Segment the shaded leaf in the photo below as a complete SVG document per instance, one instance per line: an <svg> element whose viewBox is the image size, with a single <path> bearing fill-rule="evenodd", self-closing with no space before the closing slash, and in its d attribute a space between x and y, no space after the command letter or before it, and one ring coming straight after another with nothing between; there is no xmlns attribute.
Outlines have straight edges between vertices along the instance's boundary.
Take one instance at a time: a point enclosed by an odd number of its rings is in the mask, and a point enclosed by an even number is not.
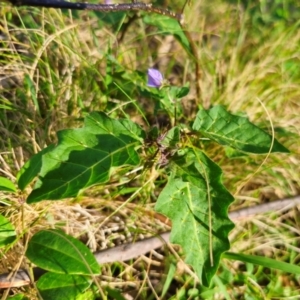
<svg viewBox="0 0 300 300"><path fill-rule="evenodd" d="M210 282L218 267L221 254L229 249L230 246L228 238L229 231L233 228L233 224L228 217L228 207L234 200L232 196L226 189L221 182L221 177L222 173L221 169L202 152L195 149L180 150L173 158L175 166L166 186L161 193L154 209L170 218L172 222L172 228L170 241L183 247L186 257L186 262L193 267L202 282L204 286L209 286Z"/></svg>
<svg viewBox="0 0 300 300"><path fill-rule="evenodd" d="M162 15L157 15L153 14L151 15L145 15L143 19L146 24L154 26L158 28L159 29L159 33L163 34L172 35L176 38L186 51L190 54L192 53L191 46L178 21L169 17Z"/></svg>
<svg viewBox="0 0 300 300"><path fill-rule="evenodd" d="M0 213L0 247L3 247L7 245L12 243L16 238L16 233L13 226L9 221L9 220L2 215Z"/></svg>
<svg viewBox="0 0 300 300"><path fill-rule="evenodd" d="M98 17L99 21L99 27L107 26L112 25L114 30L118 30L123 22L127 15L126 12L113 12L109 13L97 11L93 11L93 15L94 14Z"/></svg>
<svg viewBox="0 0 300 300"><path fill-rule="evenodd" d="M29 260L39 267L45 270L61 274L86 275L99 274L100 268L94 256L88 248L82 243L76 239L58 230L42 230L34 235L29 242L26 254Z"/></svg>
<svg viewBox="0 0 300 300"><path fill-rule="evenodd" d="M161 297L162 299L165 296L170 287L172 282L174 279L176 271L176 264L175 264L172 262L169 266L169 270L165 281L164 283L162 292Z"/></svg>
<svg viewBox="0 0 300 300"><path fill-rule="evenodd" d="M184 97L188 94L190 90L188 85L181 87L171 86L169 89L169 93L171 94L172 98L177 99L183 98Z"/></svg>
<svg viewBox="0 0 300 300"><path fill-rule="evenodd" d="M105 286L105 290L110 297L115 300L125 300L127 299L123 297L121 292L119 290L110 288L108 285L106 288Z"/></svg>
<svg viewBox="0 0 300 300"><path fill-rule="evenodd" d="M114 167L119 167L129 165L137 165L140 159L136 149L141 145L144 136L144 132L140 127L130 120L114 120L110 118L103 113L92 113L85 118L85 127L77 129L64 130L57 133L58 139L58 143L56 146L46 150L44 154L37 154L22 168L19 179L23 188L33 176L38 174L39 176L34 189L27 199L28 204L48 199L53 200L77 196L80 190L95 184L103 183L109 180L111 169Z"/></svg>
<svg viewBox="0 0 300 300"><path fill-rule="evenodd" d="M180 129L176 126L172 128L166 133L166 134L162 136L161 140L160 142L158 137L158 142L163 146L166 148L171 148L171 149L175 147L179 143L180 139Z"/></svg>
<svg viewBox="0 0 300 300"><path fill-rule="evenodd" d="M160 95L161 97L159 101L158 106L167 111L171 116L180 115L182 112L182 104L180 100L180 98L184 97L189 91L189 88L185 87L180 88L173 86L160 90Z"/></svg>
<svg viewBox="0 0 300 300"><path fill-rule="evenodd" d="M193 125L193 129L200 132L205 136L223 145L227 145L238 150L247 152L260 154L263 153L268 153L270 149L272 140L272 136L250 122L247 118L234 115L226 111L224 107L220 106L216 106L208 110L200 110L197 115ZM290 152L286 148L275 139L274 138L274 143L270 152Z"/></svg>
<svg viewBox="0 0 300 300"><path fill-rule="evenodd" d="M16 192L16 188L13 182L12 182L8 179L4 177L1 177L0 175L0 190L5 191L12 192Z"/></svg>
<svg viewBox="0 0 300 300"><path fill-rule="evenodd" d="M61 274L51 273L47 273L40 277L37 283L37 287L41 295L43 300L71 299L79 299L82 294L83 294L90 284L89 280L84 276Z"/></svg>

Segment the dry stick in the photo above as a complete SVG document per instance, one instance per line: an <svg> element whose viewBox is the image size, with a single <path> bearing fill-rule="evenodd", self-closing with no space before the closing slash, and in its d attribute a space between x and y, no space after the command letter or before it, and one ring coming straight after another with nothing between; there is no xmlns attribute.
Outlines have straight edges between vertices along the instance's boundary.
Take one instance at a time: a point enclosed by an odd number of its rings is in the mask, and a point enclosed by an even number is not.
<svg viewBox="0 0 300 300"><path fill-rule="evenodd" d="M8 0L11 4L18 6L32 6L37 7L56 8L60 9L83 10L90 10L103 12L105 13L121 11L144 11L168 16L177 20L180 21L182 20L182 15L171 11L166 9L155 7L150 3L149 4L145 3L135 2L131 3L111 4L101 4L81 3L77 3L60 0Z"/></svg>
<svg viewBox="0 0 300 300"><path fill-rule="evenodd" d="M169 242L170 230L156 237L151 237L147 239L139 241L134 244L130 243L122 245L112 248L103 250L96 253L94 255L99 264L121 261L129 260L136 257L144 254L150 251L158 248ZM297 197L280 200L254 206L247 208L240 209L235 211L229 212L229 217L233 220L237 220L243 218L274 211L278 210L285 211L300 204L300 196Z"/></svg>
<svg viewBox="0 0 300 300"><path fill-rule="evenodd" d="M126 261L145 254L153 250L161 247L167 243L169 243L170 231L154 237L152 237L133 243L129 243L109 249L102 250L94 254L96 259L99 264L110 263L118 261ZM296 196L296 197L275 201L237 210L229 213L229 217L233 220L237 220L243 218L255 215L279 210L282 212L294 207L300 204L300 196ZM13 281L9 281L9 273L1 274L0 277L0 288L4 288L19 287L30 284L30 280L27 271L20 269L16 274ZM38 268L33 269L35 280L36 280L47 271Z"/></svg>

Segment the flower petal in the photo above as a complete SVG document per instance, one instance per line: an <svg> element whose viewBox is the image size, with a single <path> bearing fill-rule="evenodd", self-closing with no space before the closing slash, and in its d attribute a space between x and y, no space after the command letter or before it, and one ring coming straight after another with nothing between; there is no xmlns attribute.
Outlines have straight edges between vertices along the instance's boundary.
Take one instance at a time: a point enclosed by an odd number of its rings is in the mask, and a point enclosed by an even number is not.
<svg viewBox="0 0 300 300"><path fill-rule="evenodd" d="M150 87L157 87L157 88L161 86L163 82L163 77L159 70L151 68L149 68L148 71L148 80L147 85Z"/></svg>

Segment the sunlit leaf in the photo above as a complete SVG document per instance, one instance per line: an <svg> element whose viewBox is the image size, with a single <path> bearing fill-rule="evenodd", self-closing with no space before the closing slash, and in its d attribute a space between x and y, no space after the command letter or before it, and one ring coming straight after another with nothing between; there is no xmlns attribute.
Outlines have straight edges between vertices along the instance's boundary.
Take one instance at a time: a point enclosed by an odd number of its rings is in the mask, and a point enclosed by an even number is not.
<svg viewBox="0 0 300 300"><path fill-rule="evenodd" d="M146 24L154 26L158 28L159 29L159 33L164 34L173 35L180 43L186 51L190 54L192 53L191 46L178 21L169 17L162 15L157 15L153 14L151 15L145 15L143 19Z"/></svg>
<svg viewBox="0 0 300 300"><path fill-rule="evenodd" d="M16 188L13 182L12 182L8 179L4 177L1 177L0 175L0 190L5 191L12 192L16 192Z"/></svg>
<svg viewBox="0 0 300 300"><path fill-rule="evenodd" d="M38 280L37 285L39 292L44 300L70 299L79 299L81 296L90 285L89 279L83 276L62 274L50 273L46 273ZM87 300L89 298L84 298Z"/></svg>
<svg viewBox="0 0 300 300"><path fill-rule="evenodd" d="M278 152L290 152L286 148L275 139L272 149L270 151L272 140L272 136L250 122L247 118L234 115L226 111L223 106L216 106L208 110L200 110L197 115L193 125L193 129L200 132L204 136L213 140L220 144L229 146L238 150L247 152L261 154L259 153Z"/></svg>
<svg viewBox="0 0 300 300"><path fill-rule="evenodd" d="M16 238L16 233L13 226L9 221L9 220L4 217L4 216L0 214L0 247L3 247L13 242Z"/></svg>
<svg viewBox="0 0 300 300"><path fill-rule="evenodd" d="M221 254L229 249L229 242L228 237L229 231L233 228L233 224L228 217L228 207L234 200L232 196L226 189L221 182L222 170L202 152L194 149L186 149L185 151L181 150L173 159L175 166L166 186L161 193L154 208L159 212L166 215L172 222L172 229L170 238L171 242L182 246L186 256L186 262L193 267L202 282L205 286L209 286L210 282L218 267Z"/></svg>
<svg viewBox="0 0 300 300"><path fill-rule="evenodd" d="M88 248L82 243L76 239L58 230L42 230L34 235L29 242L26 255L31 262L43 269L53 272L62 274L85 275L99 274L100 270L99 266L94 256Z"/></svg>
<svg viewBox="0 0 300 300"><path fill-rule="evenodd" d="M54 147L46 150L44 155L39 153L30 159L20 172L19 181L21 186L25 187L29 181L33 179L34 175L38 175L38 179L32 192L27 199L28 204L48 199L53 200L77 196L80 190L84 189L92 185L106 182L109 180L111 169L117 167L123 167L127 165L137 165L139 162L139 156L136 150L141 144L144 136L143 130L133 122L129 120L114 120L110 118L103 113L92 113L85 118L85 124L84 128L65 130L58 132L58 144Z"/></svg>

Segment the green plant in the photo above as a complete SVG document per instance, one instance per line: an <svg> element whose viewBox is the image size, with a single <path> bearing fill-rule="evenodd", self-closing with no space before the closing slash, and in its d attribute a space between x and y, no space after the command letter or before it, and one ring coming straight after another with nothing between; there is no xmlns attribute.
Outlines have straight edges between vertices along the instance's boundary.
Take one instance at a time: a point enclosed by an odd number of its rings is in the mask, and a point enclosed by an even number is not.
<svg viewBox="0 0 300 300"><path fill-rule="evenodd" d="M77 196L90 186L108 183L113 175L118 174L124 182L123 186L139 177L143 177L155 169L169 179L158 196L155 209L169 217L173 222L171 241L182 246L186 256L186 262L192 265L203 285L208 287L218 267L221 255L229 249L228 233L233 227L227 213L233 198L221 182L222 171L219 166L208 157L209 147L214 143L234 149L239 153L268 154L274 152L289 152L276 139L243 117L232 114L222 106L215 106L209 109L204 109L199 105L197 115L192 121L185 118L180 100L189 93L189 86L178 87L170 86L163 82L161 74L157 72L150 74L150 87L146 87L142 71L129 74L108 55L108 70L111 66L115 73L110 72L105 83L109 95L115 91L116 81L123 93L123 97L129 95L131 101L135 102L137 95L142 95L154 103L154 114L164 113L170 125L167 129L155 128L143 129L127 117L119 118L115 113L93 112L86 114L83 128L64 130L57 133L58 144L49 146L34 156L23 166L18 175L18 188L26 195L28 204L48 200L57 200ZM32 262L50 272L42 277L37 285L43 297L51 297L48 284L55 282L65 284L52 287L56 294L59 289L72 287L67 297L73 297L84 293L90 285L92 276L99 274L100 270L88 250L75 240L59 231L43 231L36 234L30 241L26 255ZM145 17L145 21L169 34L174 34L186 51L192 54L190 42L177 22L162 16ZM146 187L148 182L142 182L140 188L129 198L130 202ZM27 197L26 187L36 179L33 190ZM4 232L9 232L9 236L16 236L10 224ZM11 183L4 182L3 187L13 191ZM61 254L65 254L70 259L61 259ZM53 264L49 264L49 257L53 257ZM151 182L155 182L155 178L150 178ZM111 111L116 107L111 104Z"/></svg>
<svg viewBox="0 0 300 300"><path fill-rule="evenodd" d="M289 152L278 141L243 117L232 115L221 106L216 106L208 110L200 109L192 125L188 126L183 123L174 126L164 134L146 139L147 133L129 119L114 119L103 113L92 112L85 119L85 124L83 128L65 130L58 132L58 144L49 146L31 158L18 173L18 187L23 191L37 177L35 186L27 198L28 204L46 200L57 200L76 196L83 190L95 184L103 184L109 181L112 172L122 172L126 177L126 173L141 164L143 172L164 166L168 177L168 182L159 195L155 209L170 218L173 224L172 228L171 241L182 246L186 256L186 262L193 266L203 285L208 286L218 267L222 253L229 249L228 233L234 227L228 216L228 207L233 202L233 198L221 182L222 170L206 154L201 143L202 137L240 151L250 153ZM98 269L93 270L92 266L74 241L63 250L60 244L70 239L55 232L55 238L62 237L57 243L50 238L47 232L35 234L29 244L26 256L37 265L49 271L63 272L82 275L81 271L74 270L72 264L63 259L71 269L59 268L60 271L49 266L49 256L57 261L57 266L62 265L53 253L53 244L63 253L69 255L68 251L75 247L79 257L76 262L83 261L83 268L88 268L84 275L98 274ZM152 94L158 99L162 109L172 114L171 105L174 101L178 104L179 97L186 94L187 88L162 88ZM42 253L37 252L42 244L48 252L41 249Z"/></svg>

